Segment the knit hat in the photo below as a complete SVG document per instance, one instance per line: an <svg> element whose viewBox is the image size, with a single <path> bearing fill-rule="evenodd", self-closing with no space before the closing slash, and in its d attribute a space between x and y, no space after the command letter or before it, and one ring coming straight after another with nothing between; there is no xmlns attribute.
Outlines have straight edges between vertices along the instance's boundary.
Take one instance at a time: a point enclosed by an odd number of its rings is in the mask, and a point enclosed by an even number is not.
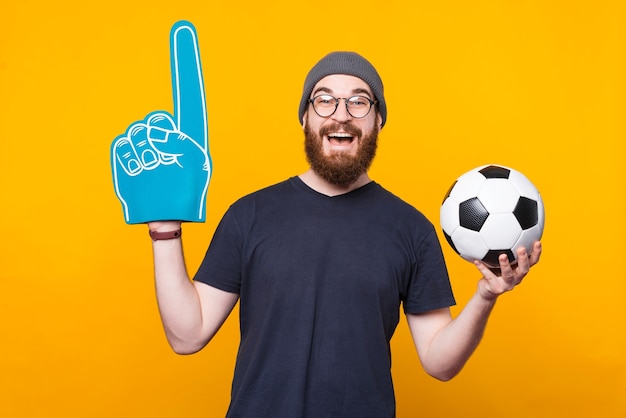
<svg viewBox="0 0 626 418"><path fill-rule="evenodd" d="M382 118L382 128L386 121L387 111L382 80L373 65L359 54L352 52L332 52L321 59L310 71L305 79L303 91L299 109L299 122L301 123L309 102L310 96L314 87L320 80L329 75L338 74L342 74L354 76L359 78L369 85L378 102L378 109Z"/></svg>

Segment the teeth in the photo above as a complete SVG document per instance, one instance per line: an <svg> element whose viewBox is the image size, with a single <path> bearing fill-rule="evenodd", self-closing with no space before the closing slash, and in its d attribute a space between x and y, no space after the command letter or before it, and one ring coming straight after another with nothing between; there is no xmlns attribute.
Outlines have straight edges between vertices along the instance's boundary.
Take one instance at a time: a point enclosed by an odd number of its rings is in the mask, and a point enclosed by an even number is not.
<svg viewBox="0 0 626 418"><path fill-rule="evenodd" d="M352 137L352 135L347 133L333 133L328 135L330 137L335 137L348 138Z"/></svg>

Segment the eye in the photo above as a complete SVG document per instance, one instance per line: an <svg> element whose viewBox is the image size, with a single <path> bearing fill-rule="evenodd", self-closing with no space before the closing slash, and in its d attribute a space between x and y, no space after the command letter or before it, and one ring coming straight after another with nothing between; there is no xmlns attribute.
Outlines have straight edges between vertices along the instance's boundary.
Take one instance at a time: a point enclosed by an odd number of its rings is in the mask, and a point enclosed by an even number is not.
<svg viewBox="0 0 626 418"><path fill-rule="evenodd" d="M325 106L334 106L336 102L336 100L333 96L327 95L321 95L314 98L314 100L315 104L317 104Z"/></svg>
<svg viewBox="0 0 626 418"><path fill-rule="evenodd" d="M348 102L350 106L355 107L365 107L369 105L369 101L364 97L360 96L357 96L350 98Z"/></svg>

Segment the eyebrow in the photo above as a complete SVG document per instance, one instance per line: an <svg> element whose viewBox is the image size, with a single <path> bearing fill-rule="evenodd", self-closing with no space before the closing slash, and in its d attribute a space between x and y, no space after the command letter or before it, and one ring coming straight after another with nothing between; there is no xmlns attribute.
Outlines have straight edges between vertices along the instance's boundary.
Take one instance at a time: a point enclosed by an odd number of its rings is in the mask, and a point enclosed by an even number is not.
<svg viewBox="0 0 626 418"><path fill-rule="evenodd" d="M357 88L352 90L352 95L359 95L364 94L371 98L373 96L368 89L362 88ZM332 89L330 89L326 87L318 87L312 94L313 98L316 95L321 92L324 93L331 94L333 93Z"/></svg>

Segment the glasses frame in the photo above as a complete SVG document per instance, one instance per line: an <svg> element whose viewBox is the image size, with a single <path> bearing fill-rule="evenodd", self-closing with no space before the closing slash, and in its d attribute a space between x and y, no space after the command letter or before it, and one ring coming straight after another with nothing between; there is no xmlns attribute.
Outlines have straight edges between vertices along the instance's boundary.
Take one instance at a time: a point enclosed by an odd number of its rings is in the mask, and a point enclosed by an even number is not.
<svg viewBox="0 0 626 418"><path fill-rule="evenodd" d="M339 105L339 100L344 100L346 108L347 113L353 118L357 119L361 119L367 117L370 113L374 105L378 104L378 100L372 100L366 96L358 95L352 96L348 98L338 98L326 93L320 94L309 99L308 101L312 106L315 113L319 116L323 118L327 118L332 116L336 112ZM321 96L326 96L330 97L336 101L334 110L328 115L324 116L319 113L315 107L314 101ZM362 116L354 116L350 111L348 105L349 101L356 98L365 99L371 104L366 114Z"/></svg>

